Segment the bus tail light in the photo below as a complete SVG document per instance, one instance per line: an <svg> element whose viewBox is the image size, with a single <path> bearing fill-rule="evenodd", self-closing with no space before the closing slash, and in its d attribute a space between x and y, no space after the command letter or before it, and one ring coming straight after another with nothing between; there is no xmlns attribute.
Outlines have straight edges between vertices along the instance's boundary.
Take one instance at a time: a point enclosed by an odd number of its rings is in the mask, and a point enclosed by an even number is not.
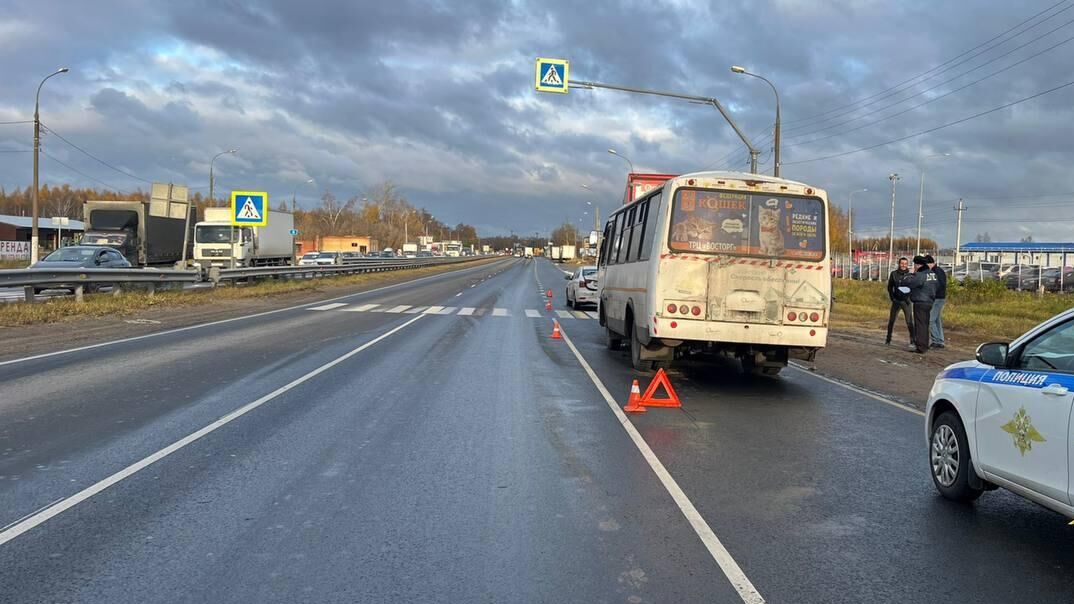
<svg viewBox="0 0 1074 604"><path fill-rule="evenodd" d="M691 308L691 313L695 316L700 316L701 312L701 308L700 307L696 305Z"/></svg>
<svg viewBox="0 0 1074 604"><path fill-rule="evenodd" d="M797 320L797 313L793 311L792 311L788 313L787 317L788 321L789 321L793 322Z"/></svg>
<svg viewBox="0 0 1074 604"><path fill-rule="evenodd" d="M669 303L667 307L667 310L669 314L674 314L677 310L678 307L673 303Z"/></svg>
<svg viewBox="0 0 1074 604"><path fill-rule="evenodd" d="M689 313L690 309L689 308L686 304L684 304L679 307L679 313L684 315Z"/></svg>
<svg viewBox="0 0 1074 604"><path fill-rule="evenodd" d="M816 312L812 312L814 313L811 313L809 318L811 322L816 323L820 321L820 315Z"/></svg>

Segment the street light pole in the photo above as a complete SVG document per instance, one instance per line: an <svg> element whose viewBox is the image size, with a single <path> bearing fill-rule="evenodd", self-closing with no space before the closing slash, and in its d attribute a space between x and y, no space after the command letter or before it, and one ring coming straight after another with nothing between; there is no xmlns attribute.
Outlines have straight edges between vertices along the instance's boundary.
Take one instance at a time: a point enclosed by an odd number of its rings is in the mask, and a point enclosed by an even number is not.
<svg viewBox="0 0 1074 604"><path fill-rule="evenodd" d="M889 174L889 179L891 182L891 225L889 233L889 271L892 271L894 252L894 233L895 215L896 193L896 183L901 177L896 173Z"/></svg>
<svg viewBox="0 0 1074 604"><path fill-rule="evenodd" d="M868 188L863 188L863 189L850 192L849 194L848 223L848 250L849 256L852 260L853 250L853 231L852 227L853 215L853 195L856 193L868 192Z"/></svg>
<svg viewBox="0 0 1074 604"><path fill-rule="evenodd" d="M619 157L627 162L630 167L630 172L634 174L635 170L634 167L630 159L620 154L614 149L608 149L608 153L615 156Z"/></svg>
<svg viewBox="0 0 1074 604"><path fill-rule="evenodd" d="M221 156L227 154L233 154L237 153L238 149L229 149L229 150L218 153L214 155L210 162L209 185L209 193L210 201L215 207L214 184L214 161Z"/></svg>
<svg viewBox="0 0 1074 604"><path fill-rule="evenodd" d="M297 189L301 185L296 185L293 191L292 202L292 214L294 215L296 212L296 203ZM315 181L311 178L306 180L304 184L313 184Z"/></svg>
<svg viewBox="0 0 1074 604"><path fill-rule="evenodd" d="M920 170L919 208L917 226L917 232L916 255L920 255L921 251L922 223L923 223L923 205L925 186L925 178L926 166L922 163ZM933 158L947 157L951 153L943 153L923 158L923 162Z"/></svg>
<svg viewBox="0 0 1074 604"><path fill-rule="evenodd" d="M766 78L757 74L748 71L742 67L738 66L731 66L732 72L754 77L764 81L771 87L776 99L776 111L774 131L774 162L773 175L780 178L781 164L781 105L778 91L772 82Z"/></svg>
<svg viewBox="0 0 1074 604"><path fill-rule="evenodd" d="M38 249L39 243L39 204L38 200L39 180L39 159L40 137L39 102L41 88L47 80L56 75L69 72L69 68L63 67L44 78L37 88L35 98L34 121L33 162L32 218L31 243L31 264L36 263L39 257Z"/></svg>

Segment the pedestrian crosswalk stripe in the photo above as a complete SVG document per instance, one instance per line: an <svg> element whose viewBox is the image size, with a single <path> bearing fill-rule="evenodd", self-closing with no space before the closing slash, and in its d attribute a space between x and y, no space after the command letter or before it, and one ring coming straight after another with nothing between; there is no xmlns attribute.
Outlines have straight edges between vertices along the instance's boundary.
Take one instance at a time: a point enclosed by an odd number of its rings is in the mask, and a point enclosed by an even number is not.
<svg viewBox="0 0 1074 604"><path fill-rule="evenodd" d="M458 315L463 316L469 316L473 314L476 309L472 307L464 307L459 310Z"/></svg>
<svg viewBox="0 0 1074 604"><path fill-rule="evenodd" d="M555 310L556 314L561 318L573 318L569 311L561 310Z"/></svg>
<svg viewBox="0 0 1074 604"><path fill-rule="evenodd" d="M573 314L574 317L580 319L590 319L589 315L585 312L581 311L574 311Z"/></svg>
<svg viewBox="0 0 1074 604"><path fill-rule="evenodd" d="M509 316L508 310L504 308L494 308L493 311L493 316Z"/></svg>
<svg viewBox="0 0 1074 604"><path fill-rule="evenodd" d="M378 304L365 304L354 307L350 307L342 309L349 312L365 312L370 311L378 307Z"/></svg>
<svg viewBox="0 0 1074 604"><path fill-rule="evenodd" d="M385 311L383 312L392 313L401 313L412 307L409 305L399 305Z"/></svg>
<svg viewBox="0 0 1074 604"><path fill-rule="evenodd" d="M330 310L338 308L347 305L344 303L331 303L322 306L314 307L308 309L308 310L321 311Z"/></svg>
<svg viewBox="0 0 1074 604"><path fill-rule="evenodd" d="M442 306L430 306L425 310L423 314L437 314L445 308Z"/></svg>
<svg viewBox="0 0 1074 604"><path fill-rule="evenodd" d="M541 316L540 315L539 311L532 309L527 309L526 308L525 313L528 318L538 318Z"/></svg>
<svg viewBox="0 0 1074 604"><path fill-rule="evenodd" d="M423 306L417 306L405 311L405 314L415 314L422 313L429 307Z"/></svg>
<svg viewBox="0 0 1074 604"><path fill-rule="evenodd" d="M599 314L595 311L585 311L588 316L592 319L599 319Z"/></svg>

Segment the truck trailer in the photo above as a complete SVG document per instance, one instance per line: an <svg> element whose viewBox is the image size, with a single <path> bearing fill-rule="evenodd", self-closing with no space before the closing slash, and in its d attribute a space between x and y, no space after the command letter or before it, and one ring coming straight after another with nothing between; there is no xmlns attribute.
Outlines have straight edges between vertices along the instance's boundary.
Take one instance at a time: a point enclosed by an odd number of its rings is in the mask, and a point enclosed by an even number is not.
<svg viewBox="0 0 1074 604"><path fill-rule="evenodd" d="M173 265L183 259L184 240L187 245L186 258L190 257L192 238L189 232L184 239L184 231L188 224L192 230L197 218L196 207L183 203L161 203L137 200L120 200L116 201L86 201L83 206L85 228L82 243L92 245L105 245L116 248L133 266L140 267ZM188 211L189 217L183 214Z"/></svg>

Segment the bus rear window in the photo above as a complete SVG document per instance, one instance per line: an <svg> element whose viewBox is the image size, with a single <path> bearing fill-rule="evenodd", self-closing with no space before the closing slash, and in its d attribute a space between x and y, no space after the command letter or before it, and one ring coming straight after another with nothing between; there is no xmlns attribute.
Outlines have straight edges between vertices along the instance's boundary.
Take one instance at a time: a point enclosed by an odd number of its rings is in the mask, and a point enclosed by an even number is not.
<svg viewBox="0 0 1074 604"><path fill-rule="evenodd" d="M745 256L819 261L825 257L825 242L824 207L822 201L816 198L694 189L679 189L674 196L669 247L672 251L699 253L722 253Z"/></svg>

